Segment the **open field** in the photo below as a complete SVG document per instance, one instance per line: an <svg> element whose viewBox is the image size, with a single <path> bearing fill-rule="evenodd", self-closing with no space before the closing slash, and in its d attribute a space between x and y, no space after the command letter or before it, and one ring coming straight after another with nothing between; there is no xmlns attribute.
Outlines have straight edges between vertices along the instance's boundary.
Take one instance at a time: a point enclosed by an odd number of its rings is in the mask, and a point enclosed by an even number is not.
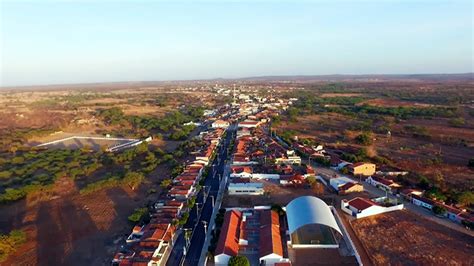
<svg viewBox="0 0 474 266"><path fill-rule="evenodd" d="M474 249L474 238L465 234L460 233L429 221L420 216L411 213L407 211L399 211L365 218L352 221L353 228L359 238L362 242L375 265L474 265L474 256L472 252Z"/></svg>
<svg viewBox="0 0 474 266"><path fill-rule="evenodd" d="M27 243L19 249L6 261L0 264L1 265L108 265L117 248L122 242L125 234L129 233L133 224L128 222L127 216L131 214L135 208L141 207L154 200L161 192L159 182L170 174L167 166L159 166L149 176L148 180L138 188L133 190L126 186L105 189L86 195L80 194L78 186L70 179L65 177L56 181L52 189L30 195L24 200L5 206L0 206L0 226L3 230L20 229L27 233ZM147 193L152 188L156 189L155 193Z"/></svg>
<svg viewBox="0 0 474 266"><path fill-rule="evenodd" d="M430 178L439 173L443 174L447 185L456 189L474 188L474 169L467 166L470 159L474 157L474 117L461 113L465 123L461 125L452 125L452 118L434 118L412 117L401 119L397 119L391 116L371 115L350 116L342 113L330 112L317 112L312 114L298 116L296 121L283 120L276 126L276 130L283 133L290 132L300 138L306 138L313 139L318 143L343 149L349 145L358 149L366 149L370 157L382 156L391 161L391 166L425 175ZM356 142L356 137L364 131L370 132L372 137L372 143L368 145L362 145ZM384 103L388 101L379 99L379 103ZM387 136L387 131L391 131L391 137Z"/></svg>
<svg viewBox="0 0 474 266"><path fill-rule="evenodd" d="M74 135L74 136L58 139L48 142L42 143L35 146L40 147L45 147L55 149L73 149L90 148L97 151L103 148L110 148L116 146L121 145L132 142L137 141L136 139L110 138L105 137L89 136L80 136Z"/></svg>
<svg viewBox="0 0 474 266"><path fill-rule="evenodd" d="M223 201L223 207L245 207L264 206L268 206L273 204L277 204L282 206L286 206L289 202L295 198L300 196L304 196L308 195L321 197L321 195L316 195L314 191L310 188L305 188L283 187L273 181L260 180L259 182L263 183L265 191L268 194L262 195L230 195L226 194Z"/></svg>

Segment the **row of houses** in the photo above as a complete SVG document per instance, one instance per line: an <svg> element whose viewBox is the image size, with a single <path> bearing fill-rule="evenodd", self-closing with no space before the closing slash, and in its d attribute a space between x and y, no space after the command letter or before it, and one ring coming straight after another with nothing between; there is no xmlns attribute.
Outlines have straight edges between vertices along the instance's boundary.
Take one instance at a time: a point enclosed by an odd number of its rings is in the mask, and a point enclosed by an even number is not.
<svg viewBox="0 0 474 266"><path fill-rule="evenodd" d="M460 209L453 206L448 205L443 202L430 199L423 196L423 192L418 190L412 189L406 189L401 191L400 195L401 195L415 205L431 210L436 206L443 208L446 212L439 214L456 223L462 224L463 222L474 223L474 215L465 209Z"/></svg>
<svg viewBox="0 0 474 266"><path fill-rule="evenodd" d="M197 154L194 161L185 166L184 171L179 175L173 179L165 199L160 200L154 204L154 210L151 215L149 224L141 226L135 226L130 234L126 239L127 247L117 252L112 261L113 265L127 266L136 265L142 265L155 266L162 265L164 256L172 246L177 222L185 212L189 211L187 208L187 201L197 192L196 188L203 175L205 168L209 163L224 132L224 129L216 129L201 136L205 143Z"/></svg>
<svg viewBox="0 0 474 266"><path fill-rule="evenodd" d="M263 128L256 128L252 129L244 128L239 128L236 139L236 148L233 157L233 165L243 165L266 164L271 162L275 164L285 164L290 165L294 164L298 165L301 164L301 157L296 154L294 150L288 150L270 137Z"/></svg>
<svg viewBox="0 0 474 266"><path fill-rule="evenodd" d="M113 265L127 266L138 265L159 266L163 261L164 255L172 246L172 242L176 229L173 221L180 216L184 206L183 202L174 200L161 203L153 214L149 223L143 226L135 226L132 230L131 234L126 238L127 247L117 252L112 261Z"/></svg>

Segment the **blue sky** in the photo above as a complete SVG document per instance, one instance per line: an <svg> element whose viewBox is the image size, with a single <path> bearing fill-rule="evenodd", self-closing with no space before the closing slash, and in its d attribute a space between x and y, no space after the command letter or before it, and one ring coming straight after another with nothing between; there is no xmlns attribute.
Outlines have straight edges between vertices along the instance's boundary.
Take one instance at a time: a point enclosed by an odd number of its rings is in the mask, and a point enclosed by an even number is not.
<svg viewBox="0 0 474 266"><path fill-rule="evenodd" d="M451 0L410 1L406 0L338 1L109 1L1 1L0 43L1 57L1 86L117 81L225 78L268 75L378 74L425 73L456 73L473 71L473 7L471 1Z"/></svg>

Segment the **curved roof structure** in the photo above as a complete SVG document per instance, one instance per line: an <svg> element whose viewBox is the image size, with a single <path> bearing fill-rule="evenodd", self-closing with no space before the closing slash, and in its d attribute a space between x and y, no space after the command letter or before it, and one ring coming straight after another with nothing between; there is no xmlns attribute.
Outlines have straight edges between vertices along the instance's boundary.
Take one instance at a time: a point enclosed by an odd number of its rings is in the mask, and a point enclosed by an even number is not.
<svg viewBox="0 0 474 266"><path fill-rule="evenodd" d="M286 206L286 210L289 230L290 234L291 234L301 227L310 224L317 224L324 225L333 229L340 233L342 236L342 233L329 207L325 202L320 199L316 197L310 196L303 196L297 198L293 200Z"/></svg>

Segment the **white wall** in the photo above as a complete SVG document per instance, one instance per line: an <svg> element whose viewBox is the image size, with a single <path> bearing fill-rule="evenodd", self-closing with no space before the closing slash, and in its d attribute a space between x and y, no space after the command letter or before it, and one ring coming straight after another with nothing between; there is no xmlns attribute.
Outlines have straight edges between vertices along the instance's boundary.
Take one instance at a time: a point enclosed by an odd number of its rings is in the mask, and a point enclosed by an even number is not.
<svg viewBox="0 0 474 266"><path fill-rule="evenodd" d="M229 261L231 257L232 256L230 256L226 254L219 254L214 257L215 265L223 266L227 266Z"/></svg>
<svg viewBox="0 0 474 266"><path fill-rule="evenodd" d="M279 179L280 177L280 175L278 174L254 174L256 173L252 174L252 178L257 179Z"/></svg>
<svg viewBox="0 0 474 266"><path fill-rule="evenodd" d="M273 253L260 258L260 262L264 261L266 263L263 265L268 266L268 265L272 266L276 263L282 261L283 257L277 254L275 254Z"/></svg>
<svg viewBox="0 0 474 266"><path fill-rule="evenodd" d="M402 204L397 205L389 207L384 207L375 205L368 208L359 213L358 214L358 210L352 207L347 203L343 201L341 201L341 210L352 216L354 212L356 218L361 218L380 214L398 210L402 210L405 206Z"/></svg>

